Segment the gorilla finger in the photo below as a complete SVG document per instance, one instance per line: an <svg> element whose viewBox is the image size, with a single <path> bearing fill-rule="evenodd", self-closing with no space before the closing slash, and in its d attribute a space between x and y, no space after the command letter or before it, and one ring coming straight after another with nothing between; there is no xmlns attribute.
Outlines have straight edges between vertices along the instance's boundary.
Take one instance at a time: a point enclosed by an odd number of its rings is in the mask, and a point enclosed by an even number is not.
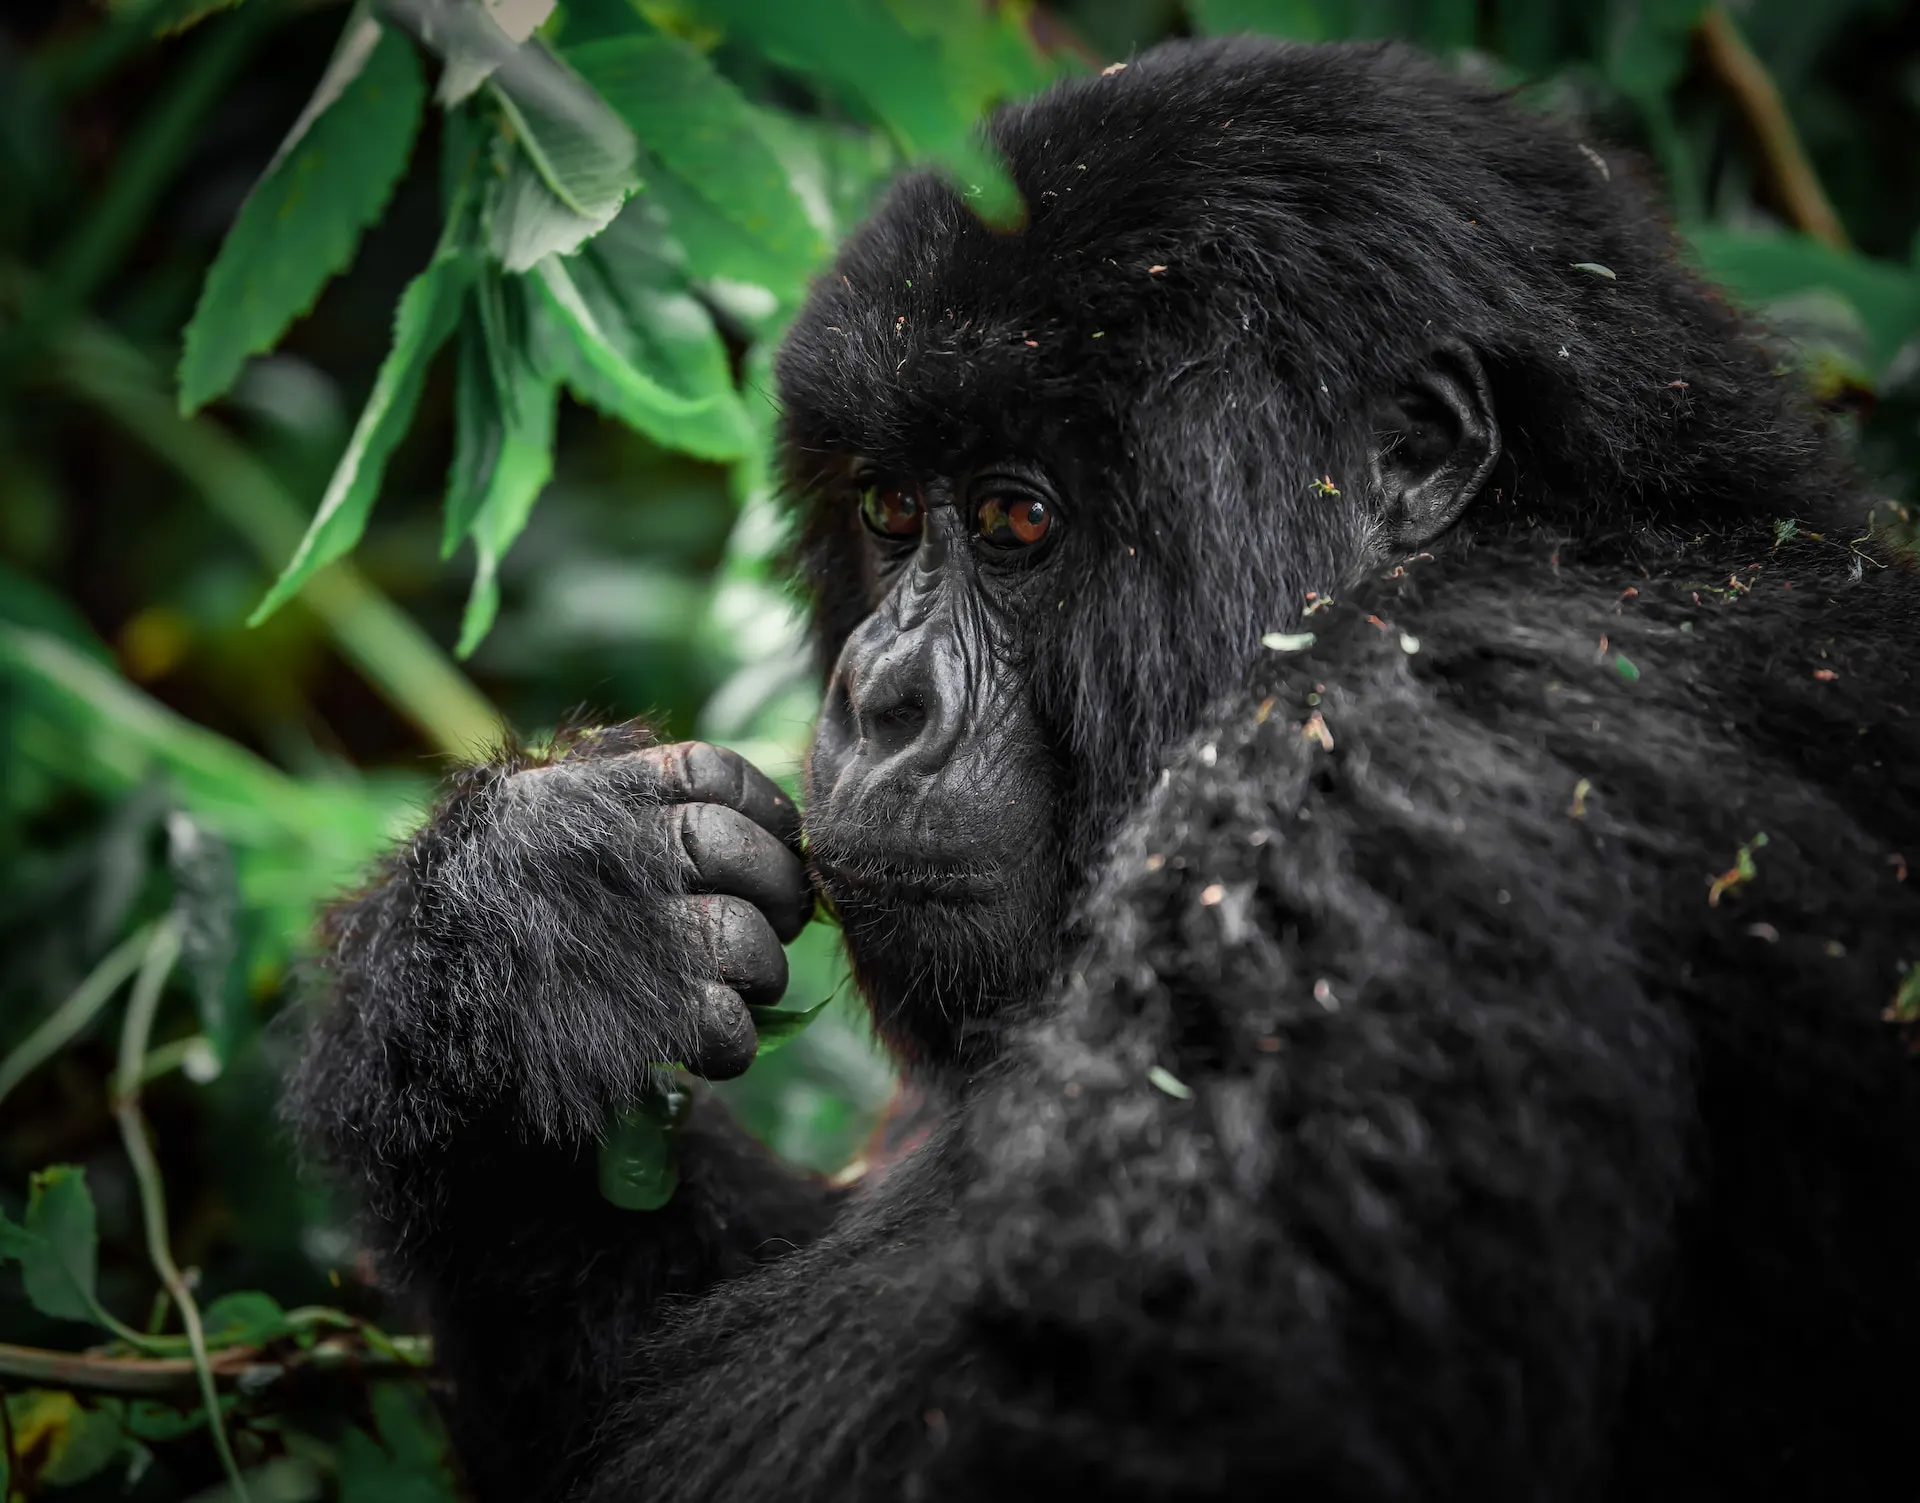
<svg viewBox="0 0 1920 1503"><path fill-rule="evenodd" d="M738 1077L752 1064L757 1047L757 1035L747 1007L738 994L718 981L701 982L694 1022L694 1048L684 1063L691 1072L713 1081Z"/></svg>
<svg viewBox="0 0 1920 1503"><path fill-rule="evenodd" d="M662 798L671 803L716 803L737 811L797 851L801 820L795 804L769 777L733 751L699 742L682 742L647 749L631 754L634 761L652 769Z"/></svg>
<svg viewBox="0 0 1920 1503"><path fill-rule="evenodd" d="M750 901L766 916L781 943L794 939L813 913L814 895L800 860L763 826L719 803L695 803L675 806L666 812L678 833L680 845L693 865L696 885L704 891L733 895Z"/></svg>
<svg viewBox="0 0 1920 1503"><path fill-rule="evenodd" d="M787 956L766 917L750 902L725 894L684 899L715 963L719 979L738 992L749 1005L764 1006L777 1002L788 984Z"/></svg>

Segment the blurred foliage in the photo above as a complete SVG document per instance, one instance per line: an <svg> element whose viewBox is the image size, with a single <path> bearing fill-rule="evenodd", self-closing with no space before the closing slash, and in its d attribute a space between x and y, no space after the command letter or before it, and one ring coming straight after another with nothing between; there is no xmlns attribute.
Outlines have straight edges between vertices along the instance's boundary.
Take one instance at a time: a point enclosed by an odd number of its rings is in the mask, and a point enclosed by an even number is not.
<svg viewBox="0 0 1920 1503"><path fill-rule="evenodd" d="M378 1302L343 1208L296 1171L272 1109L298 1020L287 1007L315 907L417 819L444 756L479 753L509 725L536 736L576 717L647 713L669 734L723 740L792 782L816 697L799 621L775 574L782 527L767 488L769 357L811 276L903 161L930 160L992 221L1018 223L1019 203L972 128L989 107L1173 35L1247 28L1301 38L1405 37L1649 156L1700 265L1763 314L1881 479L1883 525L1909 529L1920 467L1920 7L1902 0L1752 0L1729 11L1689 0L633 0L15 0L0 23L0 880L0 1494L10 1497L453 1499L461 1486L433 1409L430 1351ZM836 933L816 923L794 948L789 1008L819 1016L724 1093L748 1127L793 1161L832 1172L856 1157L893 1085L850 993Z"/></svg>

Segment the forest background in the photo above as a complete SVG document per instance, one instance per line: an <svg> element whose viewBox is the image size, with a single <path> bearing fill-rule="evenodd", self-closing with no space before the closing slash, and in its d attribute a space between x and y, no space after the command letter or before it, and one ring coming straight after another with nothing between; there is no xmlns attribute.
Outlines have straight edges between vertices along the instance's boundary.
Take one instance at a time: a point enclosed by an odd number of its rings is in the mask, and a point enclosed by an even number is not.
<svg viewBox="0 0 1920 1503"><path fill-rule="evenodd" d="M413 824L449 760L478 754L508 727L537 738L571 717L649 715L669 734L725 741L791 783L816 701L797 614L776 570L782 529L767 489L768 359L810 278L903 163L932 162L996 222L1017 220L1018 198L972 132L991 107L1171 36L1251 30L1304 39L1403 37L1647 157L1698 264L1771 322L1782 360L1850 433L1878 486L1872 525L1909 538L1920 493L1920 4L1879 0L879 0L12 0L0 21L0 1393L0 1498L450 1500L462 1493L434 1411L430 1346L377 1295L345 1208L297 1166L274 1115L315 908ZM794 951L790 1036L725 1094L777 1152L829 1173L853 1162L893 1084L848 990L834 930L816 922ZM1920 963L1889 1010L1920 1014Z"/></svg>

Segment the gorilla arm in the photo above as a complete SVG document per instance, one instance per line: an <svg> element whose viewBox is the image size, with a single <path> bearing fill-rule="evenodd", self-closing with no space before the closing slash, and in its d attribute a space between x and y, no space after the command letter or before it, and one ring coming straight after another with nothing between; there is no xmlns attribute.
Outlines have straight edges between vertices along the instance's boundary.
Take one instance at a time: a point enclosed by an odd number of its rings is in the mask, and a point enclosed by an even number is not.
<svg viewBox="0 0 1920 1503"><path fill-rule="evenodd" d="M1539 1496L1543 1477L1588 1477L1644 1329L1685 1168L1690 1094L1685 1028L1642 990L1615 922L1635 901L1566 804L1578 777L1522 735L1504 734L1447 701L1416 659L1350 609L1320 643L1189 753L1124 834L1062 1001L1025 1037L1010 1073L978 1103L973 1142L985 1176L962 1206L955 1276L968 1278L985 1405L954 1395L947 1413L981 1413L982 1434L946 1450L948 1464L1004 1478L1111 1479L1118 1492L1268 1494L1302 1483L1318 1498Z"/></svg>
<svg viewBox="0 0 1920 1503"><path fill-rule="evenodd" d="M716 1076L737 1073L751 1057L754 1030L742 1001L775 1001L786 980L779 940L796 933L812 905L798 862L779 845L793 834L793 809L764 778L728 754L697 746L652 747L642 731L595 732L553 764L520 759L462 774L425 826L366 893L329 915L331 995L293 1082L288 1114L362 1195L386 1279L426 1305L443 1365L459 1386L454 1422L471 1475L485 1497L547 1496L592 1428L660 1297L693 1294L819 1232L833 1211L826 1186L783 1169L743 1136L716 1101L697 1101L679 1144L681 1185L661 1211L617 1210L597 1189L597 1145L607 1114L637 1097L662 1063L685 1060Z"/></svg>

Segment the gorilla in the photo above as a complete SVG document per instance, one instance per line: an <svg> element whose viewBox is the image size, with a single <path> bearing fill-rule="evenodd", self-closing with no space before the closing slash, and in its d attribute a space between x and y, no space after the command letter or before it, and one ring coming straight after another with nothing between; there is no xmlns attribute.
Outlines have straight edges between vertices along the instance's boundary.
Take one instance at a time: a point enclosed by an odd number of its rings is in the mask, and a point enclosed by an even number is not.
<svg viewBox="0 0 1920 1503"><path fill-rule="evenodd" d="M988 228L935 176L905 177L814 288L779 357L782 472L826 690L800 814L769 780L728 752L617 726L459 774L422 830L326 922L327 997L288 1095L293 1118L362 1202L384 1273L430 1320L471 1485L485 1499L1423 1499L1876 1498L1914 1495L1906 1382L1920 1348L1920 1069L1890 1009L1920 941L1920 607L1834 442L1776 355L1686 266L1637 166L1399 48L1175 43L1001 113L991 128L1029 210L1018 230ZM738 1074L816 900L837 918L872 1020L925 1105L916 1147L851 1185L793 1171L750 1142L695 1080L670 1203L626 1211L598 1192L596 1146L613 1116L667 1079Z"/></svg>

